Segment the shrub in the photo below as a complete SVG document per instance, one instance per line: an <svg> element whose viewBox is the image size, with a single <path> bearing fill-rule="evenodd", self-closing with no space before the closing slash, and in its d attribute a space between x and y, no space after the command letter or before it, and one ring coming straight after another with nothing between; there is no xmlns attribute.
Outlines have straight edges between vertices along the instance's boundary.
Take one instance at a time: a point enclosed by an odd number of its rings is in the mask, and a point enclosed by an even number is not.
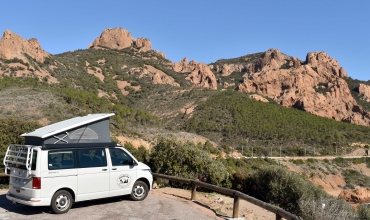
<svg viewBox="0 0 370 220"><path fill-rule="evenodd" d="M338 157L334 159L333 162L334 163L339 166L342 167L348 167L350 165L348 160L345 159L341 157Z"/></svg>
<svg viewBox="0 0 370 220"><path fill-rule="evenodd" d="M343 171L343 175L345 179L346 185L349 188L353 188L357 185L363 187L370 187L370 177L367 176L355 170L349 169Z"/></svg>
<svg viewBox="0 0 370 220"><path fill-rule="evenodd" d="M358 218L362 220L370 220L370 209L368 205L366 204L361 204L358 208L357 214L358 212Z"/></svg>
<svg viewBox="0 0 370 220"><path fill-rule="evenodd" d="M256 169L249 174L246 180L244 192L263 201L274 204L290 212L300 215L301 213L298 203L301 197L305 195L310 198L320 195L325 195L324 191L299 175L279 166L265 166Z"/></svg>
<svg viewBox="0 0 370 220"><path fill-rule="evenodd" d="M195 179L217 185L225 186L230 184L228 177L228 173L226 168L222 162L218 160L212 159L208 153L197 147L192 142L181 142L173 138L168 139L160 138L157 144L152 149L150 157L150 164L154 172L186 178Z"/></svg>
<svg viewBox="0 0 370 220"><path fill-rule="evenodd" d="M301 211L301 217L306 220L331 220L344 219L348 219L348 220L357 218L357 214L350 206L347 202L341 199L335 198L325 195L320 195L316 196L312 197L312 196L303 195L299 200L299 207Z"/></svg>
<svg viewBox="0 0 370 220"><path fill-rule="evenodd" d="M292 160L293 163L297 165L303 165L304 163L305 162L301 159L296 159L298 160Z"/></svg>

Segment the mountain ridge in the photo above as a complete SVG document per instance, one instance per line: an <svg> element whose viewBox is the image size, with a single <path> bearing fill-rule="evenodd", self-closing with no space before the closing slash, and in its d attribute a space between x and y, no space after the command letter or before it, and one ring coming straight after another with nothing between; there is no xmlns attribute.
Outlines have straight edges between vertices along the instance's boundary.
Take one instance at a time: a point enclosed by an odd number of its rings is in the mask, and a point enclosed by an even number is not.
<svg viewBox="0 0 370 220"><path fill-rule="evenodd" d="M175 86L180 86L179 80L194 87L214 90L233 89L237 91L260 94L250 97L266 101L264 97L269 98L284 106L296 108L320 116L361 125L370 126L370 115L362 106L358 105L345 80L349 76L334 58L330 58L326 52L314 52L308 53L305 61L286 55L275 49L269 49L268 51L230 59L222 59L208 65L194 60L188 62L187 57L178 63L166 59L164 53L152 50L150 40L145 38L132 39L130 32L122 28L108 28L88 46L89 50L103 50L110 49L118 51L125 50L132 59L143 60L142 66L130 66L124 65L119 68L131 75L137 73L139 78L149 77L152 84L161 84ZM18 76L36 75L40 81L45 80L51 83L60 83L54 70L65 64L52 59L58 55L53 56L43 50L36 39L25 40L7 29L0 41L0 58L5 60L14 59L20 59L25 63L34 63L27 68L30 72L25 71L25 65L15 62L11 65L2 64L1 74ZM126 83L121 82L109 68L102 76L103 70L99 67L106 64L96 60L89 62L85 59L84 71L97 77L105 84L104 75L109 74L112 80L121 85ZM370 87L362 83L357 87L359 96L365 102L369 102ZM127 96L129 88L121 86L121 92ZM10 46L10 41L15 41L17 46ZM107 60L103 56L101 60ZM77 63L73 65L82 65Z"/></svg>

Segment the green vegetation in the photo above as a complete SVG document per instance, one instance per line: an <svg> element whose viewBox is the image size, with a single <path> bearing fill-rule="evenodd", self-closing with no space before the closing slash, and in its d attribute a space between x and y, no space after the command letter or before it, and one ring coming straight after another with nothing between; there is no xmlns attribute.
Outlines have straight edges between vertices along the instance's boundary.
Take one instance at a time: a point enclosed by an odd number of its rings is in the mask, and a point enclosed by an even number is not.
<svg viewBox="0 0 370 220"><path fill-rule="evenodd" d="M209 153L207 153L200 148L199 148L191 142L182 143L174 139L165 139L161 138L153 148L151 152L150 164L154 172L191 179L196 179L216 185L228 186L230 182L227 170L224 164L219 160L215 160L211 158Z"/></svg>
<svg viewBox="0 0 370 220"><path fill-rule="evenodd" d="M0 91L6 91L9 89L28 88L36 93L43 94L43 102L50 103L39 108L43 112L42 116L47 117L52 122L56 122L80 115L84 115L92 113L113 112L116 114L113 118L112 122L116 129L121 129L134 126L146 125L144 126L153 125L155 126L161 123L159 118L145 111L134 109L129 107L118 100L110 100L106 98L99 98L98 96L91 92L76 88L67 83L63 83L55 85L50 85L46 83L42 83L34 78L26 78L22 79L4 76L2 80L0 80ZM20 98L24 99L25 94L20 94ZM44 94L50 94L49 97ZM26 102L30 100L25 100Z"/></svg>
<svg viewBox="0 0 370 220"><path fill-rule="evenodd" d="M320 83L315 87L315 91L324 95L326 95L327 92L330 92L330 88L328 88L328 83Z"/></svg>
<svg viewBox="0 0 370 220"><path fill-rule="evenodd" d="M290 68L289 63L283 63L285 64L281 65L280 69L289 69Z"/></svg>
<svg viewBox="0 0 370 220"><path fill-rule="evenodd" d="M312 155L313 153L313 146L316 146L315 153L319 152L322 154L335 154L335 143L340 143L343 145L354 142L370 142L370 127L359 126L316 116L296 109L286 108L279 105L268 104L249 99L246 94L229 91L224 92L220 92L203 102L201 102L191 118L184 123L184 127L186 131L204 135L212 140L216 140L221 143L247 145L249 149L253 146L257 146L264 147L267 153L272 146L275 154L279 154L276 151L278 147L283 147L283 153L289 152L291 156L293 151L297 156L305 153L305 145Z"/></svg>
<svg viewBox="0 0 370 220"><path fill-rule="evenodd" d="M367 176L355 170L349 169L347 169L343 171L343 176L345 177L346 187L352 189L354 189L355 186L359 186L369 188L370 186L370 177Z"/></svg>
<svg viewBox="0 0 370 220"><path fill-rule="evenodd" d="M33 130L34 130L39 127L39 124L34 122L19 120L13 118L1 119L0 117L0 158L3 159L5 155L7 147L11 144L23 144L24 142L24 138L19 136L22 134ZM3 165L1 165L1 170L3 170Z"/></svg>
<svg viewBox="0 0 370 220"><path fill-rule="evenodd" d="M224 64L245 64L254 63L256 62L265 55L265 52L260 52L258 53L250 54L236 58L226 59L222 59L216 61L216 62L209 64L212 65L217 65L221 66Z"/></svg>
<svg viewBox="0 0 370 220"><path fill-rule="evenodd" d="M327 201L327 208L326 212L332 212L340 208L340 212L336 213L337 216L355 216L356 214L347 203L342 200L331 197L324 192L320 187L316 186L301 175L291 172L283 166L279 166L276 162L266 159L251 159L247 160L230 158L225 159L220 157L212 159L209 154L204 153L201 145L196 145L189 142L180 142L175 139L160 139L158 143L154 147L150 155L150 162L153 172L193 179L199 179L205 182L238 190L266 202L271 203L288 211L301 216L306 219L315 215L315 219L329 219L322 216L328 216L327 214L315 211L316 206L322 207L321 201ZM190 187L178 183L172 183L172 186Z"/></svg>
<svg viewBox="0 0 370 220"><path fill-rule="evenodd" d="M102 112L112 112L116 114L111 121L112 132L116 135L120 134L147 138L142 130L147 129L152 137L164 130L169 131L183 130L202 135L210 139L203 144L181 141L174 138L158 138L150 153L143 145L136 149L131 143L127 142L123 145L140 161L149 164L154 172L192 179L196 179L220 186L236 189L267 202L272 203L307 219L329 219L330 215L342 220L354 215L348 205L341 200L332 198L325 194L322 189L313 185L308 179L322 174L336 174L340 168L345 168L346 187L351 188L357 185L369 187L369 178L354 170L347 169L352 164L366 163L370 165L365 158L347 160L339 157L332 161L326 160L322 162L314 159L292 161L294 164L314 170L304 175L295 174L264 156L298 156L335 155L347 151L346 146L354 142L370 143L370 128L336 121L316 116L299 110L282 107L274 102L262 103L249 98L249 94L232 91L220 91L192 88L191 83L185 79L187 73L177 73L172 70L167 60L152 51L143 53L131 47L122 50L102 49L79 50L53 56L40 63L29 57L30 65L18 59L8 60L0 60L0 68L14 75L16 71L23 68L7 68L7 64L16 62L25 65L29 71L43 69L49 71L60 83L48 84L48 77L41 80L36 76L16 78L3 76L0 81L0 95L4 97L2 103L12 103L15 99L14 110L0 107L0 157L4 155L6 147L11 143L23 143L20 134L34 129L40 126L36 121L45 118L52 123L79 115ZM167 85L153 85L150 74L143 74L147 69L147 64L162 71L176 80L181 86L180 88ZM255 69L260 67L260 60L264 53L256 53L233 59L220 59L212 65L237 64L254 64ZM370 105L361 100L358 94L358 83L370 84L349 78L347 81L356 100L366 109L370 109ZM243 80L244 72L233 72L230 76L219 77L219 82L237 83ZM244 156L258 156L261 158L238 159L220 156L235 151L243 152ZM132 85L124 88L130 94L124 97L115 80L124 81ZM367 219L370 213L366 207L360 206L358 214L362 219ZM324 94L329 90L328 85L320 83L315 90ZM320 212L323 200L327 205L327 209ZM290 65L284 64L280 67L287 70ZM101 74L100 80L95 74ZM27 101L33 103L27 106Z"/></svg>

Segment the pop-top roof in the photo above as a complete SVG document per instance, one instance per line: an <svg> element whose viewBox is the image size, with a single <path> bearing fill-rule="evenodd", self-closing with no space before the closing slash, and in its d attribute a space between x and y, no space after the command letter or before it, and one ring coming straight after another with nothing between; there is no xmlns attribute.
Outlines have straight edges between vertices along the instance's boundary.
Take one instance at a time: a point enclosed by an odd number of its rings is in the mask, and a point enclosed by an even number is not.
<svg viewBox="0 0 370 220"><path fill-rule="evenodd" d="M20 136L24 137L31 137L46 138L59 133L78 127L98 121L112 116L116 114L112 113L106 113L104 114L89 114L89 115L72 118L64 121L59 122L40 128L28 133L25 133Z"/></svg>

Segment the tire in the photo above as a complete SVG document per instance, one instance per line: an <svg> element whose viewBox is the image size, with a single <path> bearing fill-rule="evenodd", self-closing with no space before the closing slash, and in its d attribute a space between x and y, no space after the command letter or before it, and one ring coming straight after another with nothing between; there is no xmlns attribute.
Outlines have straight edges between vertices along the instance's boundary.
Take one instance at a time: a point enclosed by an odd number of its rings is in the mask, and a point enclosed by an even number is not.
<svg viewBox="0 0 370 220"><path fill-rule="evenodd" d="M132 191L130 195L130 198L135 201L140 201L144 200L147 196L149 192L149 188L148 188L147 184L141 181L136 181L134 185L133 186Z"/></svg>
<svg viewBox="0 0 370 220"><path fill-rule="evenodd" d="M59 190L61 191L58 191L53 195L50 207L51 211L56 214L63 214L68 212L72 205L73 201L73 199L71 195L68 191L64 190Z"/></svg>

